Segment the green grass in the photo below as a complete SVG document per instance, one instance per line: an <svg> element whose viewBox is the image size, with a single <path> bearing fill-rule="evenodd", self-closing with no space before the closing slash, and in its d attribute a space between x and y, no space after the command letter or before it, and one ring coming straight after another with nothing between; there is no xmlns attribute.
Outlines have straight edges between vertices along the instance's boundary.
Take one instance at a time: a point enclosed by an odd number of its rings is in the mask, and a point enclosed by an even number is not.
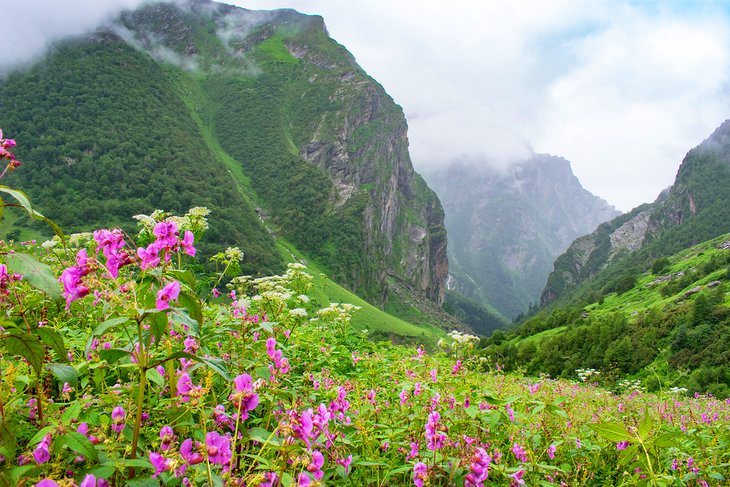
<svg viewBox="0 0 730 487"><path fill-rule="evenodd" d="M419 338L427 343L434 344L445 332L434 326L418 326L384 312L333 281L326 276L326 270L317 264L308 260L288 242L280 238L277 242L282 258L289 262L299 261L307 266L306 271L313 276L313 291L310 293L320 307L324 307L333 302L353 304L362 308L355 313L352 322L353 327L358 330L368 330L385 334L408 338Z"/></svg>

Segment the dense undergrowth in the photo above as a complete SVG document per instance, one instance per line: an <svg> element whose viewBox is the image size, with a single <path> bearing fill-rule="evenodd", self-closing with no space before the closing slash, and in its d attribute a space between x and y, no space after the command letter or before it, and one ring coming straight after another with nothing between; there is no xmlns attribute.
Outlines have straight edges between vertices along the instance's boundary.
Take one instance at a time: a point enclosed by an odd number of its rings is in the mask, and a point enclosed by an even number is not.
<svg viewBox="0 0 730 487"><path fill-rule="evenodd" d="M114 228L56 238L45 243L3 241L0 250L0 300L2 312L0 383L0 482L7 485L70 486L235 485L239 486L310 485L722 485L730 475L730 403L709 396L653 395L636 391L618 396L588 383L506 374L473 354L476 338L453 332L438 352L374 342L351 328L352 305L333 303L318 310L308 295L313 280L294 262L283 275L255 279L237 276L241 253L232 248L213 257L220 271L207 279L190 271L197 252L195 246L206 228L205 211L196 208L180 218L160 212L138 218L140 232L132 236ZM2 185L0 190L33 216L41 219L24 194ZM217 290L225 276L232 277L228 290Z"/></svg>
<svg viewBox="0 0 730 487"><path fill-rule="evenodd" d="M594 295L585 306L560 308L529 318L511 332L497 332L485 342L486 354L501 362L509 369L521 368L531 374L548 373L555 377L574 377L577 368L594 368L602 373L601 382L615 387L628 376L632 381L640 380L645 388L654 391L685 386L690 392L711 393L719 397L730 397L730 300L728 293L730 254L730 235L722 235L668 258L657 259L649 271L618 284L610 293Z"/></svg>

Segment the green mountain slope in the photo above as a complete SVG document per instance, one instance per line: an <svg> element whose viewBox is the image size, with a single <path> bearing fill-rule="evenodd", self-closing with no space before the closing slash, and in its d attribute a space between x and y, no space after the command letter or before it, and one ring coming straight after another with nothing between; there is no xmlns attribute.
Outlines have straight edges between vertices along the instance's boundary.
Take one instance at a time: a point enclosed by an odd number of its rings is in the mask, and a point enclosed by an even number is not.
<svg viewBox="0 0 730 487"><path fill-rule="evenodd" d="M572 172L569 162L562 158L545 154L534 154L531 158L504 169L493 169L485 160L481 163L453 164L447 169L426 176L444 204L447 214L446 222L449 238L450 281L449 288L498 311L502 316L512 319L538 301L555 258L563 252L574 239L593 230L601 223L616 217L619 213L604 201L584 189Z"/></svg>
<svg viewBox="0 0 730 487"><path fill-rule="evenodd" d="M247 273L272 273L283 264L274 242L282 237L324 268L335 281L377 305L399 310L424 298L436 309L443 300L447 266L443 212L436 196L413 169L407 152L406 123L401 108L359 67L348 52L328 36L321 17L302 15L292 10L252 11L206 1L187 2L146 4L88 36L63 42L32 68L0 79L0 126L14 128L13 136L26 142L17 155L28 165L9 182L31 194L39 209L71 231L128 222L130 216L160 208L180 212L191 206L206 206L213 210L209 235L214 247L236 245L244 249ZM41 230L11 216L3 221L0 236L27 237Z"/></svg>
<svg viewBox="0 0 730 487"><path fill-rule="evenodd" d="M550 312L544 311L526 321L509 333L498 332L487 341L486 353L505 363L508 368L524 367L531 373L548 373L554 376L574 377L578 368L592 368L600 371L608 382L615 383L627 376L640 379L651 389L683 386L694 392L709 392L722 397L730 395L730 271L730 234L725 234L672 256L655 261L651 270L638 275L633 283L583 307L562 307Z"/></svg>
<svg viewBox="0 0 730 487"><path fill-rule="evenodd" d="M0 83L0 126L11 128L15 137L26 142L17 152L25 167L8 178L9 183L30 193L41 210L69 231L78 231L100 226L116 225L132 216L159 208L180 213L193 206L206 206L212 210L210 240L221 246L226 243L240 245L246 254L246 270L265 273L276 270L280 265L273 241L261 224L253 209L239 193L231 177L210 151L184 104L175 94L173 86L162 68L147 56L109 34L98 34L91 40L71 40L54 49L45 61L25 72L12 74ZM21 217L5 230L6 235L29 222Z"/></svg>
<svg viewBox="0 0 730 487"><path fill-rule="evenodd" d="M730 231L730 122L726 121L706 140L687 154L680 167L673 186L667 190L653 203L640 206L631 212L601 226L592 234L579 238L556 261L541 298L542 305L553 303L582 303L631 282L637 274L648 269L656 259L672 255L695 244Z"/></svg>

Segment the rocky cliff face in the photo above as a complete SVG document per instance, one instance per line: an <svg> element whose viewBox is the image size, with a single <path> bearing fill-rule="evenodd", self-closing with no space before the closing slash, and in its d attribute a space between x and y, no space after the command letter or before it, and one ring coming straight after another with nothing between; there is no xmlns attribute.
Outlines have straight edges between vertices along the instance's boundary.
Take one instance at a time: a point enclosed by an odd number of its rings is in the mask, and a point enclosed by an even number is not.
<svg viewBox="0 0 730 487"><path fill-rule="evenodd" d="M401 280L439 304L443 301L448 266L442 210L438 199L412 167L408 152L407 127L403 112L382 87L359 67L351 55L328 36L322 17L303 15L289 9L270 12L253 11L197 0L184 7L169 5L147 7L129 14L123 26L131 32L131 41L154 55L162 47L181 57L196 60L201 67L208 63L207 76L246 93L239 101L220 93L220 84L204 86L209 97L218 105L214 120L223 148L241 162L255 183L256 173L281 163L277 171L291 170L303 161L321 172L295 182L299 185L310 184L313 191L327 190L324 200L307 208L298 206L305 202L289 202L280 194L260 192L281 227L281 232L311 254L318 255L340 281L378 303L389 301L388 279ZM251 115L276 126L267 133L269 146L280 141L279 151L271 147L238 144L235 139L258 129L249 122ZM304 236L288 229L290 211L299 211L321 229L307 228ZM242 103L260 103L270 114L254 113L242 106L239 117L220 113L233 111ZM260 184L277 184L278 175ZM158 30L165 23L163 42ZM282 184L277 191L289 191Z"/></svg>
<svg viewBox="0 0 730 487"><path fill-rule="evenodd" d="M594 279L607 281L603 288L619 275L647 269L654 259L675 253L702 241L707 240L730 230L730 151L730 122L726 121L707 139L694 149L690 150L682 162L673 185L661 193L655 202L643 205L599 227L592 233L576 240L557 260L541 297L541 304L545 306L576 291L583 284Z"/></svg>
<svg viewBox="0 0 730 487"><path fill-rule="evenodd" d="M385 304L390 298L389 286L396 281L441 305L448 270L443 213L439 200L412 167L408 152L407 127L402 110L379 84L362 70L347 50L328 36L322 17L302 15L292 10L254 11L203 0L145 4L137 10L123 12L118 19L88 37L74 41L95 56L113 56L113 51L125 54L107 70L125 70L132 58L152 68L162 78L150 97L170 99L187 111L185 120L197 123L195 141L205 140L206 148L217 160L213 169L209 158L200 161L226 179L232 175L246 201L254 202L276 236L286 238L311 258L317 259L336 280L376 303ZM129 79L126 85L93 95L98 98L121 99L138 89ZM170 122L163 116L147 123L164 126Z"/></svg>
<svg viewBox="0 0 730 487"><path fill-rule="evenodd" d="M584 189L573 174L568 161L558 157L546 155L536 155L531 159L501 171L473 165L454 165L442 173L428 174L428 178L444 205L449 239L449 253L451 268L450 288L492 307L504 315L511 318L527 309L530 304L537 301L556 256L563 252L574 238L619 214L616 210Z"/></svg>

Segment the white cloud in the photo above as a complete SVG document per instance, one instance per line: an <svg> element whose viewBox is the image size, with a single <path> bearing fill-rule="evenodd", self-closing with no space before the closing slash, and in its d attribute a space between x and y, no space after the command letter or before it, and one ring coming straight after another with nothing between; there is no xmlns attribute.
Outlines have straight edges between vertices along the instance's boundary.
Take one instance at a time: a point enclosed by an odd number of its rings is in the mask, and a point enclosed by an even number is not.
<svg viewBox="0 0 730 487"><path fill-rule="evenodd" d="M302 12L323 15L331 35L349 49L365 69L402 105L409 121L412 159L418 169L443 164L455 158L483 159L500 166L524 156L528 149L565 156L586 188L624 210L652 199L670 183L685 152L702 140L730 114L728 92L730 33L727 2L642 2L627 0L566 0L505 2L474 0L437 1L426 0L234 0L237 5L253 9L294 8ZM0 71L41 53L48 41L89 30L122 8L138 6L142 0L6 0L3 9L5 47L0 62Z"/></svg>
<svg viewBox="0 0 730 487"><path fill-rule="evenodd" d="M728 54L730 25L724 3L599 1L503 2L462 1L310 0L243 0L236 2L248 8L292 7L304 12L322 14L333 37L347 47L370 74L403 106L409 120L412 157L417 168L446 163L454 157L482 158L501 165L523 155L527 147L567 157L585 187L623 210L654 199L659 191L670 184L685 153L712 132L730 114Z"/></svg>

